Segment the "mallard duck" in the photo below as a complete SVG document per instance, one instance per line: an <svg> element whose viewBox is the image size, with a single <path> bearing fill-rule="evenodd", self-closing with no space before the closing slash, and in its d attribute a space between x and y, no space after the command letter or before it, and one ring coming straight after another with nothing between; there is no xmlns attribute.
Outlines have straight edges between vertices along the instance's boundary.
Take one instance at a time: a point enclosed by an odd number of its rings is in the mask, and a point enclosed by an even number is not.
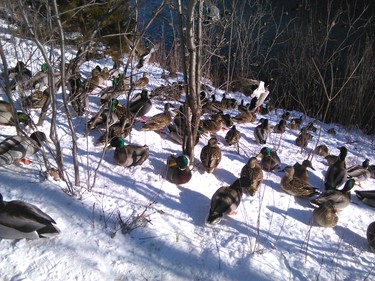
<svg viewBox="0 0 375 281"><path fill-rule="evenodd" d="M297 124L295 120L291 120L288 125L288 127L292 130L297 130L299 129L299 125Z"/></svg>
<svg viewBox="0 0 375 281"><path fill-rule="evenodd" d="M185 85L180 83L173 83L170 85L162 85L154 89L150 94L150 98L162 101L168 101L166 100L172 101L176 101L180 100L182 96L185 92Z"/></svg>
<svg viewBox="0 0 375 281"><path fill-rule="evenodd" d="M9 69L8 71L9 79L11 80L10 85L11 83L11 89L14 90L15 90L19 83L23 83L28 81L32 76L32 72L27 68L24 62L20 61L18 61L15 67Z"/></svg>
<svg viewBox="0 0 375 281"><path fill-rule="evenodd" d="M49 98L49 92L47 88L46 90L42 91L40 91L38 90L32 93L23 100L22 103L23 107L28 108L35 109L42 108Z"/></svg>
<svg viewBox="0 0 375 281"><path fill-rule="evenodd" d="M306 148L309 142L313 137L312 135L307 132L306 128L303 128L306 130L302 130L299 134L300 135L296 138L295 142L297 146L301 147L301 151L305 148Z"/></svg>
<svg viewBox="0 0 375 281"><path fill-rule="evenodd" d="M334 128L331 128L327 130L327 133L331 135L336 135L336 132Z"/></svg>
<svg viewBox="0 0 375 281"><path fill-rule="evenodd" d="M375 165L369 165L367 169L370 171L370 176L371 178L375 178Z"/></svg>
<svg viewBox="0 0 375 281"><path fill-rule="evenodd" d="M309 168L315 171L314 167L312 165L311 161L307 159L305 159L301 164L297 162L295 163L293 167L295 172L294 175L294 177L298 178L306 182L310 181L309 180L309 174L307 170L307 168Z"/></svg>
<svg viewBox="0 0 375 281"><path fill-rule="evenodd" d="M287 121L288 120L290 116L290 112L287 111L283 113L281 119L282 117L282 119Z"/></svg>
<svg viewBox="0 0 375 281"><path fill-rule="evenodd" d="M313 122L310 122L305 128L309 131L316 132L317 130L317 128L315 127Z"/></svg>
<svg viewBox="0 0 375 281"><path fill-rule="evenodd" d="M233 98L228 98L226 97L226 93L223 93L222 99L221 102L225 108L226 109L236 109L237 107L237 100Z"/></svg>
<svg viewBox="0 0 375 281"><path fill-rule="evenodd" d="M355 191L357 198L367 205L374 207L375 207L375 190L355 190Z"/></svg>
<svg viewBox="0 0 375 281"><path fill-rule="evenodd" d="M248 160L247 164L241 169L240 177L242 178L245 177L250 179L250 185L246 186L246 190L249 194L250 196L254 196L262 182L263 182L263 173L262 168L259 163L256 157L252 157Z"/></svg>
<svg viewBox="0 0 375 281"><path fill-rule="evenodd" d="M129 134L132 128L132 121L125 117L124 116L121 120L116 123L111 125L98 139L95 144L96 146L103 145L107 142L110 143L112 138L117 137L126 138Z"/></svg>
<svg viewBox="0 0 375 281"><path fill-rule="evenodd" d="M187 156L185 155L181 155L177 157L173 155L170 155L167 160L167 168L166 177L169 182L179 185L180 184L184 184L188 182L189 182L192 177L192 173L189 167L189 160Z"/></svg>
<svg viewBox="0 0 375 281"><path fill-rule="evenodd" d="M245 103L243 99L241 99L240 103L237 108L240 112L247 112L249 111L250 103L245 104Z"/></svg>
<svg viewBox="0 0 375 281"><path fill-rule="evenodd" d="M375 221L371 223L370 223L367 229L366 235L367 237L368 244L372 252L375 252Z"/></svg>
<svg viewBox="0 0 375 281"><path fill-rule="evenodd" d="M336 210L332 201L326 201L321 205L317 208L313 210L313 219L316 224L323 227L333 227L337 225L338 221L337 211Z"/></svg>
<svg viewBox="0 0 375 281"><path fill-rule="evenodd" d="M250 180L247 178L238 178L232 185L228 186L222 186L212 195L209 213L207 219L207 224L215 224L219 222L225 213L234 214L234 212L238 207L241 202L243 191L242 193L242 188L250 185Z"/></svg>
<svg viewBox="0 0 375 281"><path fill-rule="evenodd" d="M102 70L101 67L97 65L91 72L91 76L87 78L87 82L86 85L89 91L93 91L98 88L99 88L103 85L105 81L109 79L111 75L109 69L106 67L105 66Z"/></svg>
<svg viewBox="0 0 375 281"><path fill-rule="evenodd" d="M298 178L294 177L294 169L292 166L288 166L281 170L285 172L285 176L281 178L280 185L281 189L287 193L293 196L306 198L318 193L318 189L312 186L306 182Z"/></svg>
<svg viewBox="0 0 375 281"><path fill-rule="evenodd" d="M164 105L164 112L162 113L157 114L151 117L146 121L141 129L143 131L157 131L162 129L168 125L172 120L174 116L174 114L171 110L172 106L169 102Z"/></svg>
<svg viewBox="0 0 375 281"><path fill-rule="evenodd" d="M295 118L291 119L291 122L293 122L299 127L300 127L303 121L303 116L302 114L299 118Z"/></svg>
<svg viewBox="0 0 375 281"><path fill-rule="evenodd" d="M30 239L45 238L54 236L60 233L60 230L55 226L56 222L48 215L34 205L20 200L4 201L1 192L0 195L0 238L7 239L24 239L22 238Z"/></svg>
<svg viewBox="0 0 375 281"><path fill-rule="evenodd" d="M234 122L233 123L233 118L229 115L231 114L221 114L221 115L223 122L223 126L224 124L225 128L229 128L233 126Z"/></svg>
<svg viewBox="0 0 375 281"><path fill-rule="evenodd" d="M340 151L339 158L333 165L329 166L325 175L325 188L326 190L335 189L345 183L347 176L346 166L345 159L347 154L347 150L344 146L340 148Z"/></svg>
<svg viewBox="0 0 375 281"><path fill-rule="evenodd" d="M139 94L135 95L129 102L129 110L135 117L139 117L143 116L148 113L151 109L152 107L152 103L150 99L149 100L148 91L146 90L141 90L143 91Z"/></svg>
<svg viewBox="0 0 375 281"><path fill-rule="evenodd" d="M331 201L334 206L336 210L341 210L349 206L351 199L351 191L355 184L355 182L353 179L349 179L341 190L326 190L328 191L322 193L316 198L310 201L313 205L321 205L328 201Z"/></svg>
<svg viewBox="0 0 375 281"><path fill-rule="evenodd" d="M14 121L12 113L12 108L10 103L6 101L0 100L0 125L14 125ZM31 122L31 118L26 114L22 112L16 112L19 123L24 123L22 124L29 125Z"/></svg>
<svg viewBox="0 0 375 281"><path fill-rule="evenodd" d="M249 110L248 110L244 112L241 112L234 117L233 118L233 119L236 123L241 124L251 123L256 121L256 117L255 113L254 113Z"/></svg>
<svg viewBox="0 0 375 281"><path fill-rule="evenodd" d="M175 142L182 145L183 143L184 133L182 127L180 127L175 124L169 124L167 127L169 134L170 138ZM202 128L198 128L197 132L196 141L195 139L195 144L196 146L199 142L201 135L206 135ZM187 136L184 137L187 138Z"/></svg>
<svg viewBox="0 0 375 281"><path fill-rule="evenodd" d="M263 147L260 152L256 157L262 156L262 158L260 164L263 170L266 171L271 171L275 169L280 167L281 162L279 157L276 152L277 151L272 151L271 149L267 147Z"/></svg>
<svg viewBox="0 0 375 281"><path fill-rule="evenodd" d="M125 145L124 140L120 137L116 137L111 140L110 146L107 147L107 151L108 150L113 147L115 147L114 157L116 164L121 165L119 166L129 167L133 166L142 165L144 161L148 159L149 155L149 147L146 145L141 146L139 145Z"/></svg>
<svg viewBox="0 0 375 281"><path fill-rule="evenodd" d="M18 135L7 138L0 143L0 166L4 165L8 165L21 162L26 158L29 157L39 151L43 142L46 141L46 135L42 132L38 131L31 134L30 137L24 136L18 136Z"/></svg>
<svg viewBox="0 0 375 281"><path fill-rule="evenodd" d="M371 173L368 169L369 165L369 159L366 158L363 162L362 165L355 165L347 169L347 176L356 180L356 182L360 182L365 180L371 177Z"/></svg>
<svg viewBox="0 0 375 281"><path fill-rule="evenodd" d="M320 156L325 157L329 155L329 151L327 146L323 144L316 146L314 150L314 153Z"/></svg>
<svg viewBox="0 0 375 281"><path fill-rule="evenodd" d="M133 87L136 89L141 89L147 86L149 82L148 73L146 72L144 72L142 78L140 78L136 81L133 83Z"/></svg>
<svg viewBox="0 0 375 281"><path fill-rule="evenodd" d="M227 132L225 136L225 140L226 142L229 146L238 144L239 141L241 137L241 135L240 131L237 130L235 125L233 125L231 129Z"/></svg>
<svg viewBox="0 0 375 281"><path fill-rule="evenodd" d="M213 116L212 119L204 120L200 120L199 127L200 127L206 132L210 132L208 133L214 134L221 130L223 125L223 120L221 115L219 114L217 114Z"/></svg>
<svg viewBox="0 0 375 281"><path fill-rule="evenodd" d="M222 153L221 150L218 145L218 139L214 137L209 140L207 145L203 147L200 154L200 158L203 165L207 173L211 173L216 169L220 162L222 157Z"/></svg>
<svg viewBox="0 0 375 281"><path fill-rule="evenodd" d="M260 114L265 115L271 113L274 109L275 111L275 107L273 103L268 100L269 101L264 103L259 107L260 111L259 110Z"/></svg>
<svg viewBox="0 0 375 281"><path fill-rule="evenodd" d="M110 126L116 123L121 119L126 117L126 110L124 106L120 103L119 103L118 99L113 99L108 105L108 109L102 109L93 117L89 120L88 125L87 123L88 128L93 129L99 126Z"/></svg>
<svg viewBox="0 0 375 281"><path fill-rule="evenodd" d="M272 130L272 128L269 124L268 126L268 119L264 118L261 118L259 123L260 123L254 130L254 135L256 143L261 144L266 144L267 139L270 134Z"/></svg>
<svg viewBox="0 0 375 281"><path fill-rule="evenodd" d="M251 94L252 98L250 107L250 111L257 111L258 109L263 103L268 96L269 95L269 91L267 87L265 87L265 82L261 81L260 82L258 88Z"/></svg>
<svg viewBox="0 0 375 281"><path fill-rule="evenodd" d="M278 123L278 124L274 126L273 131L274 133L279 134L283 134L285 132L286 128L286 121L283 119L281 119Z"/></svg>
<svg viewBox="0 0 375 281"><path fill-rule="evenodd" d="M328 166L330 166L334 164L338 159L339 161L339 156L337 155L332 155L330 154L324 157L324 158L327 162Z"/></svg>

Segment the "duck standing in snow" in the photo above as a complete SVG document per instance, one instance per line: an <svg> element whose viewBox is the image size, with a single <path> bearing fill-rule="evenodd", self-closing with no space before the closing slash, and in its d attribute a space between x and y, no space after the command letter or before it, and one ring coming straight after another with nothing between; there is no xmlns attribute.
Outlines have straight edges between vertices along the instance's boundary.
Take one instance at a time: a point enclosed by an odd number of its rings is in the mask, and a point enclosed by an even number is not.
<svg viewBox="0 0 375 281"><path fill-rule="evenodd" d="M42 132L38 131L31 134L30 137L24 136L20 136L18 135L9 137L4 140L0 143L0 166L5 165L15 164L21 162L27 163L29 161L25 158L32 156L41 149L42 142L46 141L46 135Z"/></svg>
<svg viewBox="0 0 375 281"><path fill-rule="evenodd" d="M344 146L340 148L340 152L339 157L334 164L333 164L328 168L326 173L325 176L325 188L326 190L335 189L345 183L347 177L346 164L345 159L347 154L347 150Z"/></svg>
<svg viewBox="0 0 375 281"><path fill-rule="evenodd" d="M241 202L243 191L242 193L242 188L249 185L251 181L247 178L238 178L232 185L228 186L222 186L212 195L209 213L207 219L207 224L215 224L219 222L223 216L223 214L227 213L231 215L236 213L235 212Z"/></svg>
<svg viewBox="0 0 375 281"><path fill-rule="evenodd" d="M246 165L241 169L240 178L244 178L242 177L249 178L250 182L250 186L246 186L246 190L249 194L250 196L254 196L263 181L263 171L256 157L251 157L248 161Z"/></svg>
<svg viewBox="0 0 375 281"><path fill-rule="evenodd" d="M0 194L0 238L9 239L34 239L46 237L51 237L60 233L60 230L55 226L56 222L48 215L34 205L18 200L8 201L4 201L1 192Z"/></svg>
<svg viewBox="0 0 375 281"><path fill-rule="evenodd" d="M167 168L166 177L169 182L179 185L180 184L184 184L188 182L189 182L192 177L192 173L189 167L189 160L187 156L185 155L181 155L177 157L173 155L170 155L167 160Z"/></svg>
<svg viewBox="0 0 375 281"><path fill-rule="evenodd" d="M233 125L231 129L226 133L225 138L226 143L230 146L233 145L237 145L241 137L241 133L237 130L235 125Z"/></svg>
<svg viewBox="0 0 375 281"><path fill-rule="evenodd" d="M266 144L267 139L270 134L272 130L272 128L268 123L268 119L264 118L261 118L260 120L260 124L256 127L254 131L254 135L256 143L261 144Z"/></svg>
<svg viewBox="0 0 375 281"><path fill-rule="evenodd" d="M211 173L216 169L220 162L222 157L222 153L220 147L218 146L218 142L217 138L214 137L209 140L207 145L202 148L200 156L201 161L207 173Z"/></svg>
<svg viewBox="0 0 375 281"><path fill-rule="evenodd" d="M325 157L329 155L329 150L327 146L323 144L316 146L314 150L314 153L320 156Z"/></svg>

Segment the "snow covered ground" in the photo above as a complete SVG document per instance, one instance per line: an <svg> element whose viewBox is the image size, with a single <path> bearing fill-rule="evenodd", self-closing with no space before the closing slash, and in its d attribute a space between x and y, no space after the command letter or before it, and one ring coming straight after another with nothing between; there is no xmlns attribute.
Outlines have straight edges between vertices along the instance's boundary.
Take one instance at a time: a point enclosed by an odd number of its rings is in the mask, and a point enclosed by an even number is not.
<svg viewBox="0 0 375 281"><path fill-rule="evenodd" d="M140 131L141 122L137 121L128 142L142 145L147 144L150 149L150 157L143 165L127 169L114 164L112 151L106 152L97 171L95 184L89 192L103 148L94 146L95 141L101 134L99 130L90 131L87 136L85 130L86 118L75 116L74 121L78 139L80 169L82 185L77 191L78 197L70 197L64 192L65 184L49 177L45 179L43 160L39 153L30 159L34 162L27 166L0 166L0 191L6 200L22 200L36 205L56 220L61 234L51 239L27 240L0 240L0 279L5 281L28 280L250 280L375 280L375 255L369 251L366 239L366 228L374 219L374 209L364 205L353 193L351 205L339 213L339 224L333 228L321 228L312 223L312 207L307 199L294 198L281 190L279 184L283 173L277 171L264 173L264 182L254 197L244 195L236 216L226 216L219 224L212 226L205 225L212 195L220 186L229 185L236 179L249 157L256 155L262 148L254 142L253 130L257 123L236 126L241 133L240 150L225 145L224 137L227 131L217 133L224 158L212 175L205 173L198 157L202 148L207 142L207 138L202 138L195 149L195 163L192 180L186 184L177 187L164 179L167 155L181 153L181 147L171 141L167 134ZM332 154L339 154L337 147L344 145L348 148L347 165L360 164L367 157L373 165L375 161L374 136L364 135L360 130L345 128L336 124L323 124L320 142L328 146ZM277 150L282 162L282 167L303 161L315 146L318 132L302 154L295 143L298 131L289 130L283 135L272 134L266 145ZM71 151L71 139L64 114L59 114L57 131L64 153L64 162L69 174L73 175ZM323 158L314 154L312 163L317 171L310 171L310 184L323 190L323 178L328 166ZM161 78L162 70L158 66L150 64L143 67L140 71L148 71L151 81L147 87L150 91L166 82ZM81 70L84 77L97 65L112 67L112 60L86 62ZM124 222L130 222L137 216L143 217L130 233L122 233L119 223L119 215ZM278 109L264 116L258 115L258 119L266 116L274 126L280 119L284 109ZM98 96L90 96L89 112L94 113L99 107ZM154 101L153 108L145 117L151 116L162 111L164 103ZM0 140L16 133L15 128L2 126ZM369 179L353 189L374 189L375 179ZM18 58L14 54L13 50L7 50L10 65L14 66ZM49 135L49 119L38 129ZM239 93L230 93L229 97L249 99ZM38 121L39 110L32 110L32 119ZM327 134L327 130L334 127L337 133L334 137ZM36 47L26 43L18 44L32 50ZM290 110L292 117L299 117L302 113ZM215 89L216 96L220 99L223 92ZM35 60L33 73L37 72L38 64ZM306 116L303 125L313 120ZM1 89L0 99L7 100ZM120 102L125 104L125 97L120 97ZM227 113L234 114L238 112L234 110ZM63 101L58 95L60 105ZM136 78L143 77L141 72ZM47 156L52 157L47 150Z"/></svg>

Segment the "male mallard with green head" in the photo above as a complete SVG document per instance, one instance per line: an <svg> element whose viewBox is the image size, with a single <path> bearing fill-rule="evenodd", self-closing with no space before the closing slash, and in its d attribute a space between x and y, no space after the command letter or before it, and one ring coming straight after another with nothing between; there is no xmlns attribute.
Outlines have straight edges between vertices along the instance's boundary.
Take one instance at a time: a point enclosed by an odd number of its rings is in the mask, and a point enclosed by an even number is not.
<svg viewBox="0 0 375 281"><path fill-rule="evenodd" d="M192 173L189 167L189 158L185 155L181 155L177 157L173 155L170 155L167 160L167 168L166 177L169 182L179 185L180 184L184 184L188 182L189 182L192 177Z"/></svg>
<svg viewBox="0 0 375 281"><path fill-rule="evenodd" d="M242 188L250 185L250 180L247 178L238 178L232 185L228 186L222 186L212 195L209 213L207 219L207 224L215 224L219 222L225 213L231 214L235 214L235 211L238 207L241 202L243 191L242 193Z"/></svg>
<svg viewBox="0 0 375 281"><path fill-rule="evenodd" d="M31 156L40 150L42 143L47 140L46 135L42 132L38 131L31 134L30 137L24 136L20 136L18 135L9 137L4 140L0 143L0 166L4 165L8 165L17 163L22 162L26 163L29 162L26 158Z"/></svg>
<svg viewBox="0 0 375 281"><path fill-rule="evenodd" d="M347 176L354 179L360 184L360 182L365 180L371 177L371 173L368 169L369 165L369 159L367 158L363 161L362 165L355 165L347 169Z"/></svg>
<svg viewBox="0 0 375 281"><path fill-rule="evenodd" d="M148 113L151 109L152 107L152 103L150 99L149 100L148 91L146 90L142 90L142 92L134 96L129 102L129 110L133 115L137 117L141 117Z"/></svg>
<svg viewBox="0 0 375 281"><path fill-rule="evenodd" d="M221 150L218 145L218 139L214 137L209 140L207 145L202 148L200 156L201 161L207 173L211 173L216 169L220 162L222 157L222 154Z"/></svg>
<svg viewBox="0 0 375 281"><path fill-rule="evenodd" d="M142 165L144 161L148 159L149 155L149 147L146 145L141 146L139 145L125 145L124 140L120 137L116 137L111 140L110 146L106 148L108 151L111 147L115 147L114 157L115 163L121 166L128 167Z"/></svg>
<svg viewBox="0 0 375 281"><path fill-rule="evenodd" d="M242 168L240 175L241 178L245 177L250 179L250 185L246 186L246 190L249 194L250 196L254 196L262 182L263 182L263 171L256 157L251 157L248 161L246 165Z"/></svg>
<svg viewBox="0 0 375 281"><path fill-rule="evenodd" d="M51 237L60 233L60 230L55 226L56 222L48 215L34 205L20 200L4 201L1 192L0 194L0 238L7 239L33 239Z"/></svg>
<svg viewBox="0 0 375 281"><path fill-rule="evenodd" d="M328 168L326 173L325 176L325 188L326 190L335 189L345 183L347 176L346 166L345 159L347 154L347 150L344 146L340 148L340 152L338 160Z"/></svg>
<svg viewBox="0 0 375 281"><path fill-rule="evenodd" d="M267 147L263 147L260 152L260 153L255 156L257 157L262 156L262 158L260 164L263 170L266 171L271 171L275 169L280 167L281 162L279 157L276 152L277 151L272 151L271 149Z"/></svg>
<svg viewBox="0 0 375 281"><path fill-rule="evenodd" d="M298 178L294 177L294 169L292 166L288 166L283 169L284 173L285 171L285 176L281 178L280 185L281 189L287 193L293 196L306 198L318 193L318 188L316 188L312 186L306 182L301 180Z"/></svg>
<svg viewBox="0 0 375 281"><path fill-rule="evenodd" d="M321 205L327 201L331 201L334 206L336 210L341 210L345 208L350 204L351 198L351 191L355 184L355 183L354 179L349 179L341 190L328 190L322 193L316 198L310 201L313 205Z"/></svg>
<svg viewBox="0 0 375 281"><path fill-rule="evenodd" d="M355 190L355 191L357 198L367 205L372 206L370 207L375 207L375 190Z"/></svg>

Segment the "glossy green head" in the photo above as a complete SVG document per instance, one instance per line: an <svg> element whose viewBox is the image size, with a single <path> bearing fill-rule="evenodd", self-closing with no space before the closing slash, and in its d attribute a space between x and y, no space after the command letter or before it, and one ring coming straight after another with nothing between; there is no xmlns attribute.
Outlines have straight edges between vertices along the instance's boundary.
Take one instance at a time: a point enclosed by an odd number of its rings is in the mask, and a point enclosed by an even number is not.
<svg viewBox="0 0 375 281"><path fill-rule="evenodd" d="M265 156L269 156L271 155L271 151L270 148L266 147L263 147L260 152L261 155Z"/></svg>
<svg viewBox="0 0 375 281"><path fill-rule="evenodd" d="M369 160L367 157L363 162L362 165L362 167L367 169L369 166L370 161Z"/></svg>
<svg viewBox="0 0 375 281"><path fill-rule="evenodd" d="M141 96L141 97L143 100L148 99L148 91L144 89L143 91L142 89Z"/></svg>
<svg viewBox="0 0 375 281"><path fill-rule="evenodd" d="M186 155L182 155L176 158L176 163L178 167L180 170L184 170L188 167L189 163L189 160L187 156Z"/></svg>
<svg viewBox="0 0 375 281"><path fill-rule="evenodd" d="M41 70L42 72L46 72L47 70L47 66L45 63L41 65Z"/></svg>
<svg viewBox="0 0 375 281"><path fill-rule="evenodd" d="M119 103L118 99L113 99L110 106L110 110L115 110L117 107Z"/></svg>
<svg viewBox="0 0 375 281"><path fill-rule="evenodd" d="M355 180L352 178L350 179L348 179L343 188L344 191L349 191L353 188L355 184Z"/></svg>
<svg viewBox="0 0 375 281"><path fill-rule="evenodd" d="M19 123L22 123L26 125L29 125L30 119L28 115L22 112L17 112L17 116Z"/></svg>
<svg viewBox="0 0 375 281"><path fill-rule="evenodd" d="M113 147L119 148L123 148L125 144L124 139L120 137L116 137L112 139L110 145Z"/></svg>

